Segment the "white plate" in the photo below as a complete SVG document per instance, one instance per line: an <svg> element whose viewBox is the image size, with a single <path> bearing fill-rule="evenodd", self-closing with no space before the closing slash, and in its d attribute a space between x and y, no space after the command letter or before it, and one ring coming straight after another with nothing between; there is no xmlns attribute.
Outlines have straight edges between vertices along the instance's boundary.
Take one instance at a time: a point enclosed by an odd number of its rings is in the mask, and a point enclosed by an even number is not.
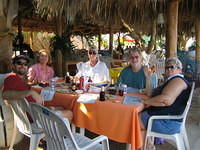
<svg viewBox="0 0 200 150"><path fill-rule="evenodd" d="M74 92L81 94L83 93L83 90L77 90Z"/></svg>

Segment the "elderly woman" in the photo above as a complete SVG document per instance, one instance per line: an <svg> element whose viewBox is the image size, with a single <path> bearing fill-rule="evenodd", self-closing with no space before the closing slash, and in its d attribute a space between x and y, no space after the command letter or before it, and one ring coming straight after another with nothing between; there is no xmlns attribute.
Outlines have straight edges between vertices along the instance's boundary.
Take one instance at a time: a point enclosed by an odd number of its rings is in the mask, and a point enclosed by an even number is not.
<svg viewBox="0 0 200 150"><path fill-rule="evenodd" d="M39 51L38 62L38 63L31 66L28 71L28 80L32 83L48 83L50 78L51 79L54 75L54 71L53 68L48 65L51 59L50 58L50 53L43 49Z"/></svg>
<svg viewBox="0 0 200 150"><path fill-rule="evenodd" d="M143 103L147 106L141 114L142 125L142 129L145 130L147 127L148 121L151 116L156 115L178 115L182 114L186 106L187 100L188 100L191 87L187 80L183 77L182 72L182 64L178 58L172 57L173 58L168 58L166 61L165 72L167 79L167 81L161 86L155 89L152 94L152 97L146 100L143 100ZM179 132L182 120L168 120L164 119L166 120L156 120L153 122L153 126L152 130L156 132L163 133L171 134Z"/></svg>
<svg viewBox="0 0 200 150"><path fill-rule="evenodd" d="M78 68L78 74L77 72L76 77L80 77L82 76L90 78L92 81L92 83L103 83L110 82L109 70L108 69L105 63L100 61L98 55L98 51L95 49L91 49L89 50L88 51L88 55L89 61L85 62L86 63L81 63Z"/></svg>

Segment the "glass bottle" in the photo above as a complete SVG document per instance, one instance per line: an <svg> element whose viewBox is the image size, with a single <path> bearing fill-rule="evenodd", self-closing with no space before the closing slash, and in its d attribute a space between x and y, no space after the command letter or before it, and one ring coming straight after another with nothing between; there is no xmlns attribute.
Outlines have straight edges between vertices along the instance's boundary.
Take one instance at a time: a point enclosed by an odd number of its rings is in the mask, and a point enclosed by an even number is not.
<svg viewBox="0 0 200 150"><path fill-rule="evenodd" d="M105 87L103 85L101 88L99 100L101 101L105 101Z"/></svg>
<svg viewBox="0 0 200 150"><path fill-rule="evenodd" d="M67 72L65 78L65 83L70 84L71 80L69 73L70 72Z"/></svg>
<svg viewBox="0 0 200 150"><path fill-rule="evenodd" d="M71 85L71 89L73 92L77 90L77 86L75 80L75 79L74 77Z"/></svg>

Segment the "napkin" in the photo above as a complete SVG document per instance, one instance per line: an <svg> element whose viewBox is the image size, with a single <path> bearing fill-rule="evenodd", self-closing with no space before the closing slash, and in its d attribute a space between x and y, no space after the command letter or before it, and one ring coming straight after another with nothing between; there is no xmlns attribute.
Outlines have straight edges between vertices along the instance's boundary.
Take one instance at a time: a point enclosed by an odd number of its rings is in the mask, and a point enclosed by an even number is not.
<svg viewBox="0 0 200 150"><path fill-rule="evenodd" d="M141 105L142 103L141 102L141 98L137 96L125 96L123 103L123 104L136 105Z"/></svg>
<svg viewBox="0 0 200 150"><path fill-rule="evenodd" d="M40 94L44 100L45 101L51 101L53 99L55 92L56 91L50 88L44 88L40 91L42 92Z"/></svg>
<svg viewBox="0 0 200 150"><path fill-rule="evenodd" d="M85 94L81 94L79 98L78 97L77 102L84 103L93 103L98 99L99 95L100 94L95 94L83 93Z"/></svg>

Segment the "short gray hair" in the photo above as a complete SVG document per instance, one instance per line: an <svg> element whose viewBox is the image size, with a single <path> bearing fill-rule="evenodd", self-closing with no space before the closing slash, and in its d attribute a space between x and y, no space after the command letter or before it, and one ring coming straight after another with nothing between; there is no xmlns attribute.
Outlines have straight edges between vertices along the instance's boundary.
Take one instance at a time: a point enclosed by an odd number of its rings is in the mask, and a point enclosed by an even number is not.
<svg viewBox="0 0 200 150"><path fill-rule="evenodd" d="M166 61L166 65L173 64L174 64L180 69L184 68L183 67L182 62L176 57L169 57Z"/></svg>
<svg viewBox="0 0 200 150"><path fill-rule="evenodd" d="M139 48L133 47L135 48L130 48L129 47L128 52L129 57L132 52L134 53L136 52L141 56L142 56L141 51Z"/></svg>

